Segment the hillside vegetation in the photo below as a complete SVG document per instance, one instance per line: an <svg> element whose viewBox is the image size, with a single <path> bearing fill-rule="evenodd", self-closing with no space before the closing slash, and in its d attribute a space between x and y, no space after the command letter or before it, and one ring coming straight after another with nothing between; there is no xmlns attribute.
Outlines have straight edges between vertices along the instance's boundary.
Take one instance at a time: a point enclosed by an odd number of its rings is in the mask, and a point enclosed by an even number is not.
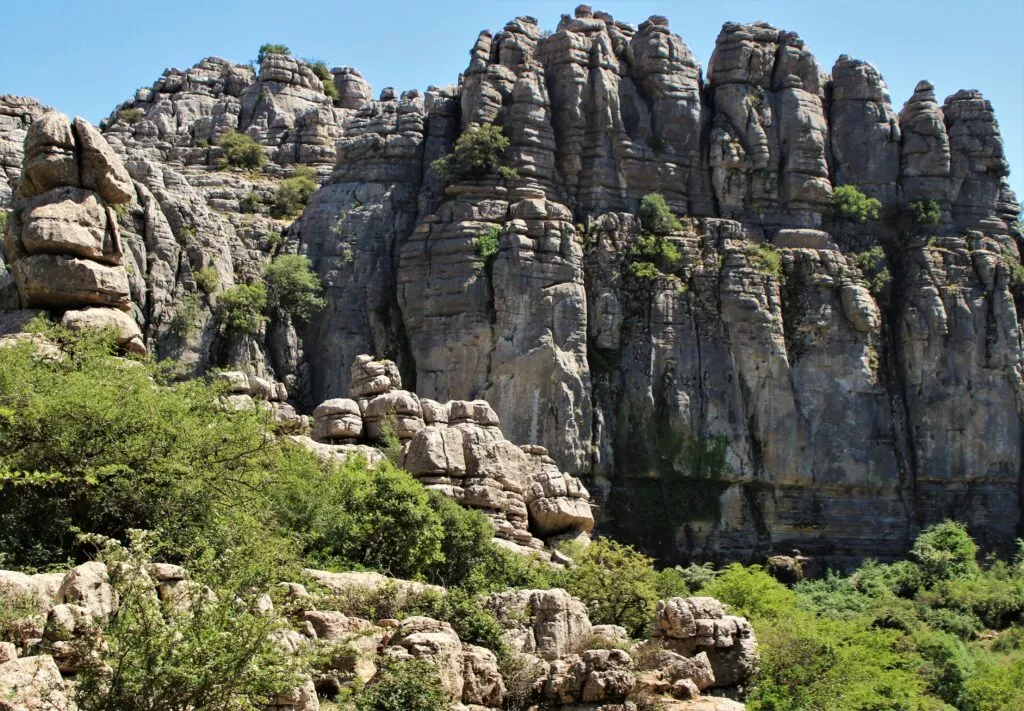
<svg viewBox="0 0 1024 711"><path fill-rule="evenodd" d="M907 560L885 565L869 561L856 571L784 587L757 566L655 568L655 562L627 546L602 538L587 547L567 547L577 564L563 571L507 552L494 545L488 519L426 489L390 462L370 467L361 458L327 464L279 433L263 410L224 411L218 384L180 379L168 365L115 356L112 334L73 335L43 322L34 323L39 338L0 348L0 567L31 572L62 569L97 556L109 562L158 561L183 565L195 583L215 592L189 614L165 611L136 589L131 575L115 582L124 603L107 624L104 661L118 670L114 687L98 668L79 674L78 701L81 709L259 708L266 696L325 662L313 656L283 656L270 641L287 627L287 604L276 582L302 579L303 566L334 570L369 570L442 585L448 590L401 601L385 596L347 601L352 610L403 617L422 613L451 623L461 638L495 651L509 676L512 658L496 621L482 604L482 594L508 588L563 587L586 603L593 623L622 625L633 638L646 635L657 599L694 594L715 596L752 621L761 646L761 667L747 700L750 709L957 709L979 711L1024 708L1024 559L983 561L965 529L947 521L920 534ZM384 686L346 689L336 700L362 709L427 708L437 696L432 675L394 668L383 672ZM0 638L13 637L17 606L0 610ZM257 614L258 600L269 592L275 600L275 613Z"/></svg>

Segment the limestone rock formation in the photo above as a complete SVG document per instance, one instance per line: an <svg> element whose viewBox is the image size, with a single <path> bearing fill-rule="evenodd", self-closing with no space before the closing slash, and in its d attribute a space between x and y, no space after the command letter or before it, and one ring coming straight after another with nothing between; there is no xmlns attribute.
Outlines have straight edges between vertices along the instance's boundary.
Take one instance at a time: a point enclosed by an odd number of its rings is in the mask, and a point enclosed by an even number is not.
<svg viewBox="0 0 1024 711"><path fill-rule="evenodd" d="M312 414L313 446L322 456L381 455L359 443L382 433L383 413L392 409L406 460L422 480L492 514L507 542L587 527L580 480L600 504L597 525L669 561L766 557L795 547L832 564L901 555L918 529L955 514L986 548L1009 550L1021 524L1021 392L1019 203L1005 181L1008 167L993 108L974 90L940 100L924 80L896 113L879 68L843 54L827 75L802 38L764 23L724 24L706 72L663 16L635 26L583 5L547 34L528 16L472 39L467 68L455 85L374 93L356 69L341 66L322 79L302 60L268 53L256 70L213 57L164 75L117 108L102 125L104 141L24 98L0 97L0 208L16 183L23 206L10 214L4 260L15 274L0 273L0 307L15 306L14 280L30 302L72 312L67 325L104 322L121 329L125 347L175 359L196 374L223 367L286 386L288 403L263 398L286 417ZM219 321L218 293L254 281L278 254L306 254L325 287L326 307L307 322L276 313L253 334L229 333ZM431 166L464 132L480 126L499 126L510 144L498 162L509 171L443 182ZM658 238L672 264L644 259L639 202L654 191L684 220L678 232ZM300 166L311 168L319 187L298 219L271 213L274 192ZM882 201L881 219L851 224L829 210L830 194L849 184ZM258 173L224 168L219 140L230 129L256 140L268 161ZM496 422L452 415L448 402L487 402ZM389 372L353 372L348 366L366 352L394 362ZM937 202L938 222L913 217ZM497 242L497 253L480 256L481 239ZM541 448L515 451L509 442L531 442Z"/></svg>
<svg viewBox="0 0 1024 711"><path fill-rule="evenodd" d="M401 376L394 362L360 354L351 367L350 398L333 398L315 408L312 439L328 449L335 446L341 454L362 440L372 442L394 437L401 443L400 464L428 488L438 491L467 507L482 510L494 521L497 538L514 548L543 549L542 539L568 533L589 533L594 526L588 491L577 478L560 471L544 448L536 445L516 446L504 438L496 412L486 401L452 401L442 404L401 389Z"/></svg>

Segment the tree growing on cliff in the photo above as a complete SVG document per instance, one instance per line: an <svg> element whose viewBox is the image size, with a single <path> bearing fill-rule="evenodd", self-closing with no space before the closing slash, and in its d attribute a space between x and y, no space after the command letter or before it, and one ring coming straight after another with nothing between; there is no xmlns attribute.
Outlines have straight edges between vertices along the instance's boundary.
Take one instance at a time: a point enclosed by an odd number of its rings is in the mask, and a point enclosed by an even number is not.
<svg viewBox="0 0 1024 711"><path fill-rule="evenodd" d="M644 231L652 235L663 236L681 230L682 226L669 207L664 197L658 193L651 193L643 196L641 200L639 217Z"/></svg>
<svg viewBox="0 0 1024 711"><path fill-rule="evenodd" d="M220 298L217 313L220 322L227 331L236 333L255 334L266 320L264 313L267 303L267 291L265 286L261 283L235 285L224 291Z"/></svg>
<svg viewBox="0 0 1024 711"><path fill-rule="evenodd" d="M469 128L459 136L451 153L433 162L432 166L440 178L448 184L464 180L479 180L495 173L506 180L517 177L516 171L502 164L503 155L510 145L509 139L505 136L501 127L496 125L469 126Z"/></svg>
<svg viewBox="0 0 1024 711"><path fill-rule="evenodd" d="M271 54L290 55L292 50L284 44L266 43L261 45L258 51L257 64L260 64L267 55Z"/></svg>
<svg viewBox="0 0 1024 711"><path fill-rule="evenodd" d="M257 170L262 167L266 160L262 146L249 136L230 129L218 139L217 144L224 150L220 162L222 167L234 167L253 170Z"/></svg>
<svg viewBox="0 0 1024 711"><path fill-rule="evenodd" d="M313 271L309 258L303 255L280 255L265 267L263 274L267 289L267 305L270 310L306 321L326 305L323 295L323 283Z"/></svg>
<svg viewBox="0 0 1024 711"><path fill-rule="evenodd" d="M851 221L857 223L863 223L869 220L878 219L881 207L881 203L878 199L869 197L852 185L840 185L834 189L830 202L830 212L833 218Z"/></svg>

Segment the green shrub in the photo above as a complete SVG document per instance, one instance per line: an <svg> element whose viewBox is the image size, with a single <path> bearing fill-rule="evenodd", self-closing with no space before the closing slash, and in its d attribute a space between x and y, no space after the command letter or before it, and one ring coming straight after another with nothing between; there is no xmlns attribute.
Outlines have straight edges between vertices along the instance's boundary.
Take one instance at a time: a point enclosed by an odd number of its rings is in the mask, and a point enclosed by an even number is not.
<svg viewBox="0 0 1024 711"><path fill-rule="evenodd" d="M336 85L335 85L333 76L325 63L319 60L306 60L310 68L313 72L321 81L323 85L325 94L335 102L340 99L340 95Z"/></svg>
<svg viewBox="0 0 1024 711"><path fill-rule="evenodd" d="M973 664L962 641L956 637L945 632L933 631L920 631L912 638L916 649L925 662L919 669L919 672L931 693L953 706L958 707L964 684L973 672Z"/></svg>
<svg viewBox="0 0 1024 711"><path fill-rule="evenodd" d="M262 283L236 285L228 288L220 295L217 313L219 321L228 332L247 334L251 335L257 333L267 319L264 313L267 303L267 289Z"/></svg>
<svg viewBox="0 0 1024 711"><path fill-rule="evenodd" d="M692 564L685 568L678 566L657 571L655 584L659 599L665 599L673 597L686 597L695 594L700 588L714 580L717 574L711 563L705 563L701 565Z"/></svg>
<svg viewBox="0 0 1024 711"><path fill-rule="evenodd" d="M265 708L267 698L300 685L303 656L283 653L274 637L289 626L277 613L255 613L257 598L266 590L253 587L250 575L206 576L193 568L191 575L195 586L179 606L153 596L152 579L137 573L149 564L149 558L130 551L111 560L111 582L120 599L117 612L104 631L105 646L96 661L76 676L75 702L81 711L149 711L153 709L231 709L239 711L258 711Z"/></svg>
<svg viewBox="0 0 1024 711"><path fill-rule="evenodd" d="M918 200L907 203L906 213L912 223L916 225L925 226L938 225L941 221L941 205L935 200Z"/></svg>
<svg viewBox="0 0 1024 711"><path fill-rule="evenodd" d="M144 112L139 108L126 108L118 110L117 115L118 119L130 125L133 125L139 122L144 116Z"/></svg>
<svg viewBox="0 0 1024 711"><path fill-rule="evenodd" d="M296 215L301 212L311 196L319 187L313 170L306 166L296 166L293 176L282 181L275 191L271 208L272 214L277 217L288 217Z"/></svg>
<svg viewBox="0 0 1024 711"><path fill-rule="evenodd" d="M322 296L324 289L321 281L312 269L309 258L303 255L280 255L264 268L263 277L266 284L268 307L274 311L305 321L309 319L327 304Z"/></svg>
<svg viewBox="0 0 1024 711"><path fill-rule="evenodd" d="M571 545L564 548L577 564L555 577L555 583L581 599L587 605L591 620L596 624L613 624L622 626L634 637L645 636L649 628L658 596L656 575L652 567L652 560L628 546L607 538L598 538L586 547Z"/></svg>
<svg viewBox="0 0 1024 711"><path fill-rule="evenodd" d="M222 166L234 167L255 170L261 168L266 160L266 156L261 145L247 135L231 130L222 135L217 141L217 145L223 149L223 155L220 161Z"/></svg>
<svg viewBox="0 0 1024 711"><path fill-rule="evenodd" d="M201 298L198 294L193 293L183 296L168 323L168 331L177 338L186 339L194 335L198 326L202 307Z"/></svg>
<svg viewBox="0 0 1024 711"><path fill-rule="evenodd" d="M834 189L830 202L830 212L833 218L859 223L878 219L882 203L877 199L868 197L853 185L841 185Z"/></svg>
<svg viewBox="0 0 1024 711"><path fill-rule="evenodd" d="M872 292L878 294L891 282L891 275L887 265L887 258L882 246L876 246L857 255L858 265L868 282Z"/></svg>
<svg viewBox="0 0 1024 711"><path fill-rule="evenodd" d="M210 266L195 271L193 275L195 281L198 287L206 294L212 294L220 287L220 277L216 267Z"/></svg>
<svg viewBox="0 0 1024 711"><path fill-rule="evenodd" d="M245 213L258 213L264 204L262 197L254 191L250 190L240 199L239 204L240 210Z"/></svg>
<svg viewBox="0 0 1024 711"><path fill-rule="evenodd" d="M459 136L451 153L433 162L432 167L443 182L450 183L467 180L479 180L496 173L507 179L516 177L515 171L502 165L503 156L510 144L501 127L496 125L474 126L470 127Z"/></svg>
<svg viewBox="0 0 1024 711"><path fill-rule="evenodd" d="M476 257L473 265L479 270L483 270L488 268L492 265L500 250L500 241L501 227L494 225L476 237L473 241Z"/></svg>
<svg viewBox="0 0 1024 711"><path fill-rule="evenodd" d="M987 661L978 668L972 677L964 682L959 708L963 711L1007 711L1024 708L1024 657L1005 661Z"/></svg>
<svg viewBox="0 0 1024 711"><path fill-rule="evenodd" d="M426 661L412 660L403 662L397 661L386 661L381 665L373 682L356 695L355 706L358 711L436 711L447 708L449 703L436 666Z"/></svg>
<svg viewBox="0 0 1024 711"><path fill-rule="evenodd" d="M421 615L448 622L453 628L463 642L487 648L498 653L507 653L504 637L504 628L492 614L483 607L483 599L460 588L454 588L442 594L429 593L421 597L407 613L415 615Z"/></svg>
<svg viewBox="0 0 1024 711"><path fill-rule="evenodd" d="M218 391L199 380L171 382L171 370L157 364L114 357L114 339L109 333L74 335L53 327L49 332L63 343L68 355L56 362L34 358L30 345L0 349L0 554L9 566L41 568L83 558L86 551L75 536L78 531L99 534L125 541L128 529L159 530L167 551L178 559L239 531L259 530L269 540L275 536L269 524L252 521L270 514L263 502L252 503L256 492L274 470L299 467L307 478L318 468L315 458L266 439L272 425L267 414L254 409L225 415L218 401ZM233 527L244 513L245 526Z"/></svg>
<svg viewBox="0 0 1024 711"><path fill-rule="evenodd" d="M647 232L654 235L663 236L682 229L680 222L669 208L665 199L661 194L655 193L645 194L641 200L639 215L643 229Z"/></svg>
<svg viewBox="0 0 1024 711"><path fill-rule="evenodd" d="M0 233L3 233L5 231L9 213L8 211L0 209Z"/></svg>
<svg viewBox="0 0 1024 711"><path fill-rule="evenodd" d="M777 278L783 277L782 258L781 253L772 245L768 243L747 243L746 248L746 253L753 267L763 274Z"/></svg>
<svg viewBox="0 0 1024 711"><path fill-rule="evenodd" d="M771 619L783 617L798 605L796 595L782 585L758 566L745 567L736 562L727 566L711 581L701 589L700 594L717 598L724 603L728 604L735 614L762 619Z"/></svg>
<svg viewBox="0 0 1024 711"><path fill-rule="evenodd" d="M651 234L641 234L628 252L628 274L636 279L643 280L655 279L662 274L670 274L678 270L682 262L682 255L677 245L661 236Z"/></svg>
<svg viewBox="0 0 1024 711"><path fill-rule="evenodd" d="M910 552L910 558L920 566L926 585L931 585L939 581L975 574L980 571L976 560L977 547L962 523L947 520L927 528L918 535Z"/></svg>
<svg viewBox="0 0 1024 711"><path fill-rule="evenodd" d="M257 64L261 64L266 56L266 55L270 54L291 55L291 50L285 45L281 44L265 43L259 47L257 59Z"/></svg>

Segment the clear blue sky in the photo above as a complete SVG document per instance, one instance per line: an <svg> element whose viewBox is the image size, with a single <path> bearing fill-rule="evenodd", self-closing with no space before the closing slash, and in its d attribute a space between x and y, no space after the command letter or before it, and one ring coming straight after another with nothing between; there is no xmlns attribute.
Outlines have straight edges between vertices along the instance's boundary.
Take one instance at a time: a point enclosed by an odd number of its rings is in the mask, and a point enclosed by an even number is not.
<svg viewBox="0 0 1024 711"><path fill-rule="evenodd" d="M151 85L166 67L187 68L209 54L245 63L263 42L285 43L297 56L321 58L330 65L358 67L376 90L389 85L400 90L452 83L468 63L468 53L480 29L498 29L516 15L534 15L545 28L554 28L561 14L573 12L573 0L408 0L388 1L188 0L173 2L94 0L5 0L0 11L0 93L26 94L63 111L97 122L138 87ZM1024 191L1024 0L858 0L854 2L795 0L768 2L753 0L640 0L591 3L622 20L637 24L652 14L665 14L705 67L722 22L766 20L778 27L798 32L827 71L841 52L873 62L884 73L897 111L923 77L935 83L939 100L961 88L980 89L995 107L1012 169L1011 183L1020 197Z"/></svg>

